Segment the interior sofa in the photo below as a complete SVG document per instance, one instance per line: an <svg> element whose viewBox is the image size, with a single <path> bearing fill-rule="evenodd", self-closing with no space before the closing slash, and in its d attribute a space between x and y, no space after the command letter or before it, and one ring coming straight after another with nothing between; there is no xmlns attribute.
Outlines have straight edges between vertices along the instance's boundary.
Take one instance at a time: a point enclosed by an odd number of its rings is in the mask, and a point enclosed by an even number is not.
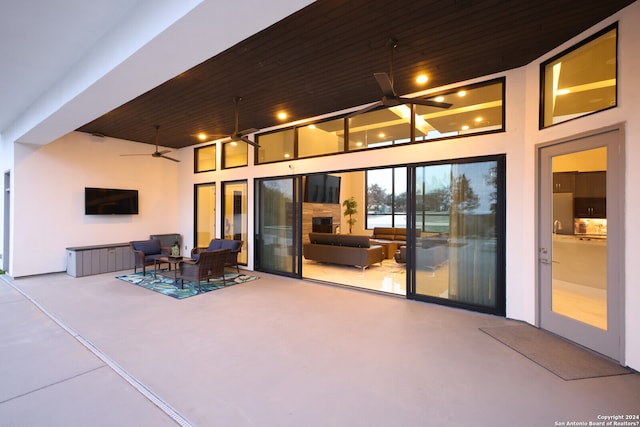
<svg viewBox="0 0 640 427"><path fill-rule="evenodd" d="M416 256L417 269L426 269L434 272L441 265L448 261L449 257L449 242L445 239L422 239L417 243ZM404 245L399 247L395 254L395 260L399 263L406 263L406 245Z"/></svg>
<svg viewBox="0 0 640 427"><path fill-rule="evenodd" d="M375 227L371 236L371 243L377 245L382 245L385 255L385 259L392 259L399 247L406 244L406 228L384 227Z"/></svg>
<svg viewBox="0 0 640 427"><path fill-rule="evenodd" d="M373 233L370 238L377 240L387 240L392 242L406 244L406 228L386 227L374 227Z"/></svg>
<svg viewBox="0 0 640 427"><path fill-rule="evenodd" d="M347 234L313 233L309 233L309 243L303 244L303 255L306 259L320 262L344 265L352 265L364 269L375 263L381 263L384 258L384 251L382 246L378 245L372 245L368 236L363 236Z"/></svg>

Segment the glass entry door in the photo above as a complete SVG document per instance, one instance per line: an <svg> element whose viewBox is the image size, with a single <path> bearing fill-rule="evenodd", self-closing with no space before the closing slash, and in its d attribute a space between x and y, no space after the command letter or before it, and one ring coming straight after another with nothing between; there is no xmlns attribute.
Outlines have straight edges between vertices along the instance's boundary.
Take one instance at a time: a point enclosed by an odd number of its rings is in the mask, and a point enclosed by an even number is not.
<svg viewBox="0 0 640 427"><path fill-rule="evenodd" d="M539 250L540 322L541 327L617 360L621 357L621 329L624 304L622 289L622 219L621 198L624 193L622 168L619 159L620 132L616 130L541 148L539 152L540 176Z"/></svg>
<svg viewBox="0 0 640 427"><path fill-rule="evenodd" d="M257 270L300 277L300 252L299 248L300 236L299 218L300 204L300 177L290 177L288 178L264 179L256 180L256 203L257 209L256 240L256 259L255 264Z"/></svg>

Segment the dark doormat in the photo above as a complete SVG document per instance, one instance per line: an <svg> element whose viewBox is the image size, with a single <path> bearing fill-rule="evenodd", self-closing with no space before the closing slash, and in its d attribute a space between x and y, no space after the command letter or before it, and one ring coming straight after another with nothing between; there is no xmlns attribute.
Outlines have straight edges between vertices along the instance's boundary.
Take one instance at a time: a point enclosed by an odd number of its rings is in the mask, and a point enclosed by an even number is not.
<svg viewBox="0 0 640 427"><path fill-rule="evenodd" d="M573 380L609 376L629 374L633 371L579 346L569 342L551 333L527 324L506 326L481 328L479 329L556 375L565 380Z"/></svg>

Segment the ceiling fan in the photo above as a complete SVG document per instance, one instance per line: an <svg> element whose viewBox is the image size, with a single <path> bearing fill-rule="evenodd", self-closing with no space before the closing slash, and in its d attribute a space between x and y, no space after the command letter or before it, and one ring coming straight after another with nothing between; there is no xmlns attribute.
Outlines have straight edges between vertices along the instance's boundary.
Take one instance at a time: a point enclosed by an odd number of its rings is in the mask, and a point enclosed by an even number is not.
<svg viewBox="0 0 640 427"><path fill-rule="evenodd" d="M230 135L222 135L218 137L222 138L226 138L232 141L241 141L251 145L259 149L259 145L255 142L249 139L246 135L257 132L259 129L254 128L246 129L242 131L239 131L239 104L242 99L240 96L235 96L233 99L235 106L235 125L234 132Z"/></svg>
<svg viewBox="0 0 640 427"><path fill-rule="evenodd" d="M180 160L170 157L166 156L167 153L171 152L171 150L167 150L159 151L158 149L159 129L159 125L156 125L156 129L155 144L156 148L154 152L149 154L124 154L120 156L143 156L150 155L156 158L161 158L169 160L176 162L180 162Z"/></svg>
<svg viewBox="0 0 640 427"><path fill-rule="evenodd" d="M389 74L385 73L374 73L374 77L379 85L383 95L380 101L366 107L347 116L349 118L372 110L382 106L391 107L403 104L410 104L421 105L446 109L452 106L450 103L440 102L424 99L400 97L395 91L393 85L394 51L398 44L396 39L392 38L387 41L386 45L390 48L391 53L390 66L390 70Z"/></svg>

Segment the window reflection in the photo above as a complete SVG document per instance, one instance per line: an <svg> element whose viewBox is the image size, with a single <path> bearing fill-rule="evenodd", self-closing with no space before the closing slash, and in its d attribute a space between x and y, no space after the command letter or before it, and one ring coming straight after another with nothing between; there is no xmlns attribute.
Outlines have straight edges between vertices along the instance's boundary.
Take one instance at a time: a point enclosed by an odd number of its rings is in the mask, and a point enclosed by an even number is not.
<svg viewBox="0 0 640 427"><path fill-rule="evenodd" d="M194 151L194 169L195 173L211 171L216 171L216 144L212 144L207 146L195 148Z"/></svg>
<svg viewBox="0 0 640 427"><path fill-rule="evenodd" d="M256 136L260 146L257 163L267 163L322 155L337 154L345 151L345 138L349 142L346 151L356 151L412 143L412 133L416 136L413 142L420 142L442 138L490 132L504 131L504 78L490 81L433 95L424 99L451 104L450 108L445 109L433 106L413 105L400 105L378 109L353 116L349 118L340 118Z"/></svg>
<svg viewBox="0 0 640 427"><path fill-rule="evenodd" d="M328 154L340 153L344 151L344 120L342 119L333 120L312 124L298 128L298 158L302 158Z"/></svg>
<svg viewBox="0 0 640 427"><path fill-rule="evenodd" d="M498 161L485 161L470 163L427 166L416 168L416 224L417 234L415 255L416 271L416 294L450 300L497 310L501 309L498 294L497 223L498 197Z"/></svg>
<svg viewBox="0 0 640 427"><path fill-rule="evenodd" d="M410 123L411 111L410 106L404 105L397 106L365 113L353 117L349 119L349 150L353 151L371 148L401 144L410 142Z"/></svg>
<svg viewBox="0 0 640 427"><path fill-rule="evenodd" d="M617 26L614 25L577 46L542 64L543 90L543 99L541 105L541 128L546 127L582 116L617 106Z"/></svg>
<svg viewBox="0 0 640 427"><path fill-rule="evenodd" d="M222 149L222 153L223 169L243 166L247 166L248 147L246 143L242 142L235 141L231 141L223 144Z"/></svg>
<svg viewBox="0 0 640 427"><path fill-rule="evenodd" d="M194 247L207 247L209 243L215 236L216 188L215 183L209 183L205 184L195 184L195 238Z"/></svg>
<svg viewBox="0 0 640 427"><path fill-rule="evenodd" d="M256 136L259 146L257 163L266 163L289 160L294 158L294 129L287 129L287 130L270 133Z"/></svg>
<svg viewBox="0 0 640 427"><path fill-rule="evenodd" d="M243 265L247 265L248 237L247 190L247 181L239 181L235 182L227 182L223 183L223 211L224 213L222 234L224 239L244 241L244 243L238 256L238 262Z"/></svg>
<svg viewBox="0 0 640 427"><path fill-rule="evenodd" d="M504 81L461 89L456 89L439 95L430 99L451 103L452 107L445 110L426 106L416 105L415 128L416 141L425 141L440 138L503 130L503 103Z"/></svg>

